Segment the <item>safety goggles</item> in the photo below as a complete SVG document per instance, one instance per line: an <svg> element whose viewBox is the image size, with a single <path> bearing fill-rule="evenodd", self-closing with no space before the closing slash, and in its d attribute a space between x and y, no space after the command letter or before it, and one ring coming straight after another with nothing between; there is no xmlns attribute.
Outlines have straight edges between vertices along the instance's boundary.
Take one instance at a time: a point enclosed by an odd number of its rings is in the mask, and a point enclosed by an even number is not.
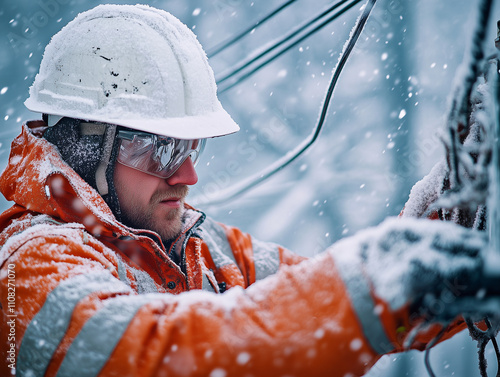
<svg viewBox="0 0 500 377"><path fill-rule="evenodd" d="M121 140L117 161L122 164L154 176L165 179L173 175L189 156L195 167L199 157L204 147L206 139L202 139L186 140L129 130L118 130L117 137Z"/></svg>

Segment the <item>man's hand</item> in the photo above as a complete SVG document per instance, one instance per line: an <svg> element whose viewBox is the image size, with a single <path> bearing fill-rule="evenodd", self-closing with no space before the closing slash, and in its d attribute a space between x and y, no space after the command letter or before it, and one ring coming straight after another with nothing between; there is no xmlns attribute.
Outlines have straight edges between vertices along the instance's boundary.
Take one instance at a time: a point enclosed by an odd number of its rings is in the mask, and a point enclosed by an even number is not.
<svg viewBox="0 0 500 377"><path fill-rule="evenodd" d="M497 295L494 301L500 304L500 288L500 267L496 286L489 279L487 285L484 279L484 263L481 253L487 246L487 237L485 233L464 228L452 223L419 219L399 219L388 219L377 227L363 231L332 246L329 251L343 268L352 269L342 272L345 279L360 279L364 274L375 296L386 302L394 311L408 305L412 311L427 319L451 319L460 314L463 307L457 303L466 298L469 303L475 303L475 307L480 311L479 303L483 301L485 296L491 294Z"/></svg>

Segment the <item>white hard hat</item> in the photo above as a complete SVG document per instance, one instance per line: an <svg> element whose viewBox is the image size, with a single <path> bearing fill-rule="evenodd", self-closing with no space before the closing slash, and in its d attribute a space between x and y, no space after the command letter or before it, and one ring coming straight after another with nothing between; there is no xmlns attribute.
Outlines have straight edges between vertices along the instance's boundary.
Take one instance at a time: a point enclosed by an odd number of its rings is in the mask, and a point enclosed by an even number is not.
<svg viewBox="0 0 500 377"><path fill-rule="evenodd" d="M100 5L93 9L80 14L52 38L45 50L40 69L30 90L30 95L25 104L29 110L51 115L51 119L65 117L115 124L142 131L184 139L206 138L220 136L235 132L240 129L223 108L216 95L216 83L205 53L193 33L177 19L167 12L143 5Z"/></svg>

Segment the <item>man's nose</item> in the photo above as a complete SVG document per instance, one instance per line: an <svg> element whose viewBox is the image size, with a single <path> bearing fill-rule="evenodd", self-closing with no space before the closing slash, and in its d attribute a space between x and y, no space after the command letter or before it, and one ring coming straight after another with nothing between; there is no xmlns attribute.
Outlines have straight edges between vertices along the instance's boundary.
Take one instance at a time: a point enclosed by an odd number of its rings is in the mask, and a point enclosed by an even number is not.
<svg viewBox="0 0 500 377"><path fill-rule="evenodd" d="M198 177L195 168L191 159L191 157L188 157L179 168L175 171L173 175L166 179L166 183L171 186L182 184L180 185L193 185L197 183Z"/></svg>

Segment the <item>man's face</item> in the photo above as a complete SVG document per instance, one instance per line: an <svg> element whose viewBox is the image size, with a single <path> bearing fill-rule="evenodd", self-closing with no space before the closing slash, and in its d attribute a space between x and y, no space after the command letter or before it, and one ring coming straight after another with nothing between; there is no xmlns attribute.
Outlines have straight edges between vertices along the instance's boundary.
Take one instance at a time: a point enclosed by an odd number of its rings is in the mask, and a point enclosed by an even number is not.
<svg viewBox="0 0 500 377"><path fill-rule="evenodd" d="M184 201L188 191L188 185L193 185L197 182L198 178L191 159L187 157L185 161L173 175L166 179L159 178L124 165L117 161L114 174L114 181L121 209L124 224L135 228L148 229L157 232L165 243L173 239L180 233L182 226L181 218L184 210Z"/></svg>

